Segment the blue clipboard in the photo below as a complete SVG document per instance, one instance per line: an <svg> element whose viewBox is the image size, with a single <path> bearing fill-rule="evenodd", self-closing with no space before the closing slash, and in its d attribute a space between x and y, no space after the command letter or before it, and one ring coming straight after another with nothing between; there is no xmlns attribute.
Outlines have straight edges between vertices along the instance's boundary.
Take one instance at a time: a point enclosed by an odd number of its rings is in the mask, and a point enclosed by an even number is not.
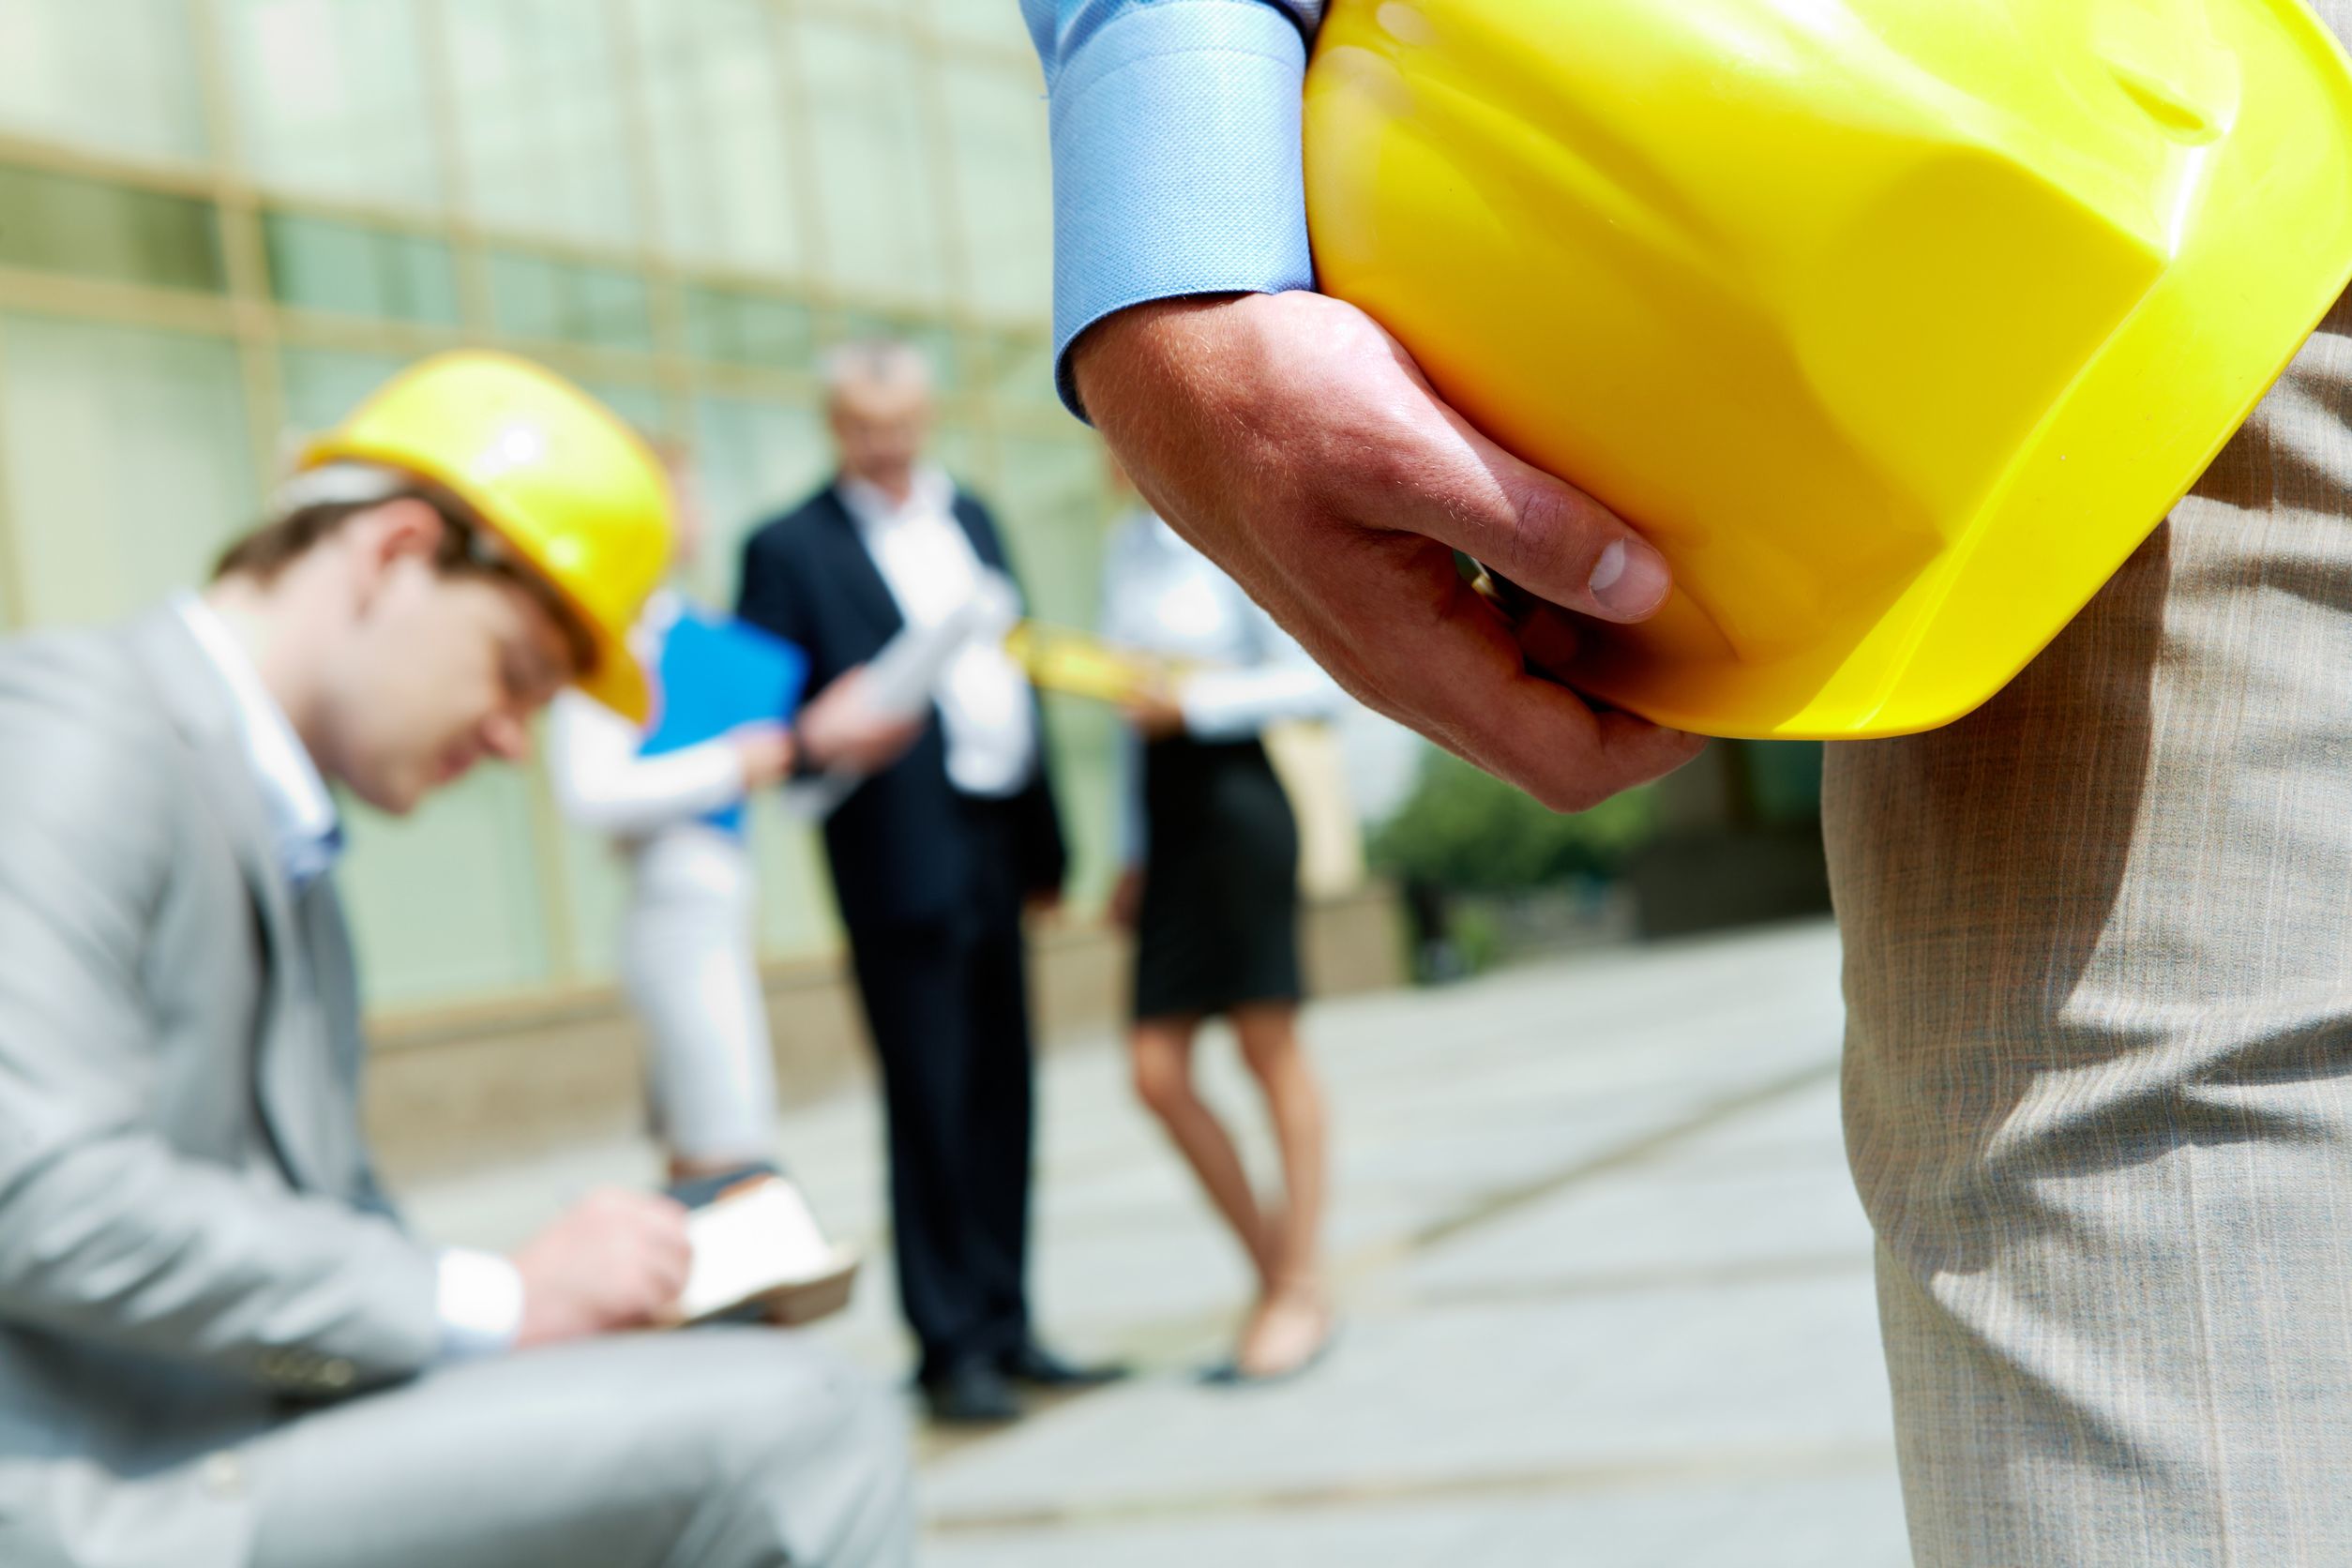
<svg viewBox="0 0 2352 1568"><path fill-rule="evenodd" d="M657 715L640 746L640 755L654 756L702 744L750 723L788 723L798 708L808 675L808 658L799 647L734 618L710 614L689 607L683 610L664 639L657 668L659 697ZM746 813L739 806L711 814L705 821L730 831L741 832Z"/></svg>

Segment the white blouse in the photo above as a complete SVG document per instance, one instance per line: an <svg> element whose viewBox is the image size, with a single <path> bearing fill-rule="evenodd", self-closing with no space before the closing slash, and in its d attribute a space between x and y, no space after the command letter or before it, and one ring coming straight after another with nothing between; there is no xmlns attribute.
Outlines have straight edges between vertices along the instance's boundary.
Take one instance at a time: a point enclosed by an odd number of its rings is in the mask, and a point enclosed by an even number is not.
<svg viewBox="0 0 2352 1568"><path fill-rule="evenodd" d="M732 741L724 735L649 758L640 752L645 731L600 703L571 688L558 694L550 712L548 772L562 809L574 823L638 847L670 830L697 827L706 816L744 803L747 793L740 754ZM674 593L664 589L652 597L631 641L641 657L652 663L683 606ZM776 792L789 816L806 819L822 816L822 804L810 784L795 781Z"/></svg>
<svg viewBox="0 0 2352 1568"><path fill-rule="evenodd" d="M1154 514L1138 509L1116 528L1107 553L1100 630L1107 641L1197 667L1178 681L1174 696L1190 737L1210 742L1243 741L1281 721L1335 718L1348 703L1342 689L1236 582ZM1124 863L1139 863L1148 841L1139 736L1128 728L1123 753L1121 847Z"/></svg>
<svg viewBox="0 0 2352 1568"><path fill-rule="evenodd" d="M1175 694L1190 735L1211 741L1245 739L1283 720L1328 718L1336 715L1346 700L1340 689L1297 643L1226 574L1155 515L1139 509L1118 526L1108 550L1101 630L1107 641L1200 667L1181 681Z"/></svg>
<svg viewBox="0 0 2352 1568"><path fill-rule="evenodd" d="M561 692L550 709L549 758L550 780L565 816L578 825L625 840L642 839L740 803L747 792L739 753L727 739L717 738L654 757L640 756L644 731L575 688ZM668 631L683 610L678 596L667 589L655 593L630 640L640 659L654 663Z"/></svg>

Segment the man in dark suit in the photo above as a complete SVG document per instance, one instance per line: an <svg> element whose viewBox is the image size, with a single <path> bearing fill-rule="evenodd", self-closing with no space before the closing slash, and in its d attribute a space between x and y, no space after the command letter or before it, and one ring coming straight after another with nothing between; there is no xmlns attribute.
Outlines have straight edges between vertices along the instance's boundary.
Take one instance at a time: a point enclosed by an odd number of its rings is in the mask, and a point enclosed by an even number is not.
<svg viewBox="0 0 2352 1568"><path fill-rule="evenodd" d="M937 1419L995 1422L1019 1414L1014 1383L1065 1385L1100 1380L1045 1352L1031 1333L1025 1285L1033 1073L1022 928L1024 909L1058 903L1066 865L1033 690L1002 647L975 640L955 655L937 687L934 718L904 756L879 764L826 822L827 856L885 1087L897 1257L903 1310L921 1345L920 1380ZM1003 545L987 509L921 458L932 414L927 365L906 344L868 343L838 350L827 363L828 411L841 462L838 477L793 511L760 528L745 546L740 616L801 646L811 659L811 687L821 687L868 662L901 628L938 626L969 602L988 571L1008 573ZM807 751L866 772L855 756L811 735Z"/></svg>

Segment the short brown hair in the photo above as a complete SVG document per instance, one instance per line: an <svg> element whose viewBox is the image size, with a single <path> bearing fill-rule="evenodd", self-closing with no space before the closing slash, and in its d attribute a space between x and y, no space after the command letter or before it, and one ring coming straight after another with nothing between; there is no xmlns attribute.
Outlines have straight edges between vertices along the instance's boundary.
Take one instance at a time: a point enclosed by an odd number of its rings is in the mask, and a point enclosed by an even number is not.
<svg viewBox="0 0 2352 1568"><path fill-rule="evenodd" d="M456 572L473 565L469 537L472 525L462 522L442 500L420 486L393 490L379 498L354 502L321 502L300 506L256 527L230 544L214 564L213 579L240 575L265 585L319 545L337 534L352 518L397 501L415 499L434 507L447 525L433 563L442 572Z"/></svg>
<svg viewBox="0 0 2352 1568"><path fill-rule="evenodd" d="M439 514L445 525L433 555L434 570L445 575L470 574L500 579L519 585L552 617L565 641L580 674L588 673L597 663L596 643L570 605L536 573L516 564L485 537L490 534L455 498L431 486L415 483L367 500L318 502L297 506L250 531L229 545L214 564L213 580L238 575L266 586L305 555L340 531L354 517L400 501L420 501Z"/></svg>

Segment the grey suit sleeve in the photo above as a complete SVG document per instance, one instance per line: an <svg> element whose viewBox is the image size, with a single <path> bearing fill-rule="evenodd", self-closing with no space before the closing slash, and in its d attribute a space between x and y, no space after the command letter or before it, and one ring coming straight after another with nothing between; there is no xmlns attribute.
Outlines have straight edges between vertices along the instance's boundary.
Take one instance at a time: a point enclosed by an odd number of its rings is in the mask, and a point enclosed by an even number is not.
<svg viewBox="0 0 2352 1568"><path fill-rule="evenodd" d="M250 1040L225 1041L185 1061L164 1061L143 972L151 938L196 810L152 734L109 712L105 690L47 701L18 667L0 670L0 1317L249 1377L267 1385L324 1394L422 1368L439 1350L434 1256L386 1219L181 1152L165 1133L177 1074L251 1073Z"/></svg>

